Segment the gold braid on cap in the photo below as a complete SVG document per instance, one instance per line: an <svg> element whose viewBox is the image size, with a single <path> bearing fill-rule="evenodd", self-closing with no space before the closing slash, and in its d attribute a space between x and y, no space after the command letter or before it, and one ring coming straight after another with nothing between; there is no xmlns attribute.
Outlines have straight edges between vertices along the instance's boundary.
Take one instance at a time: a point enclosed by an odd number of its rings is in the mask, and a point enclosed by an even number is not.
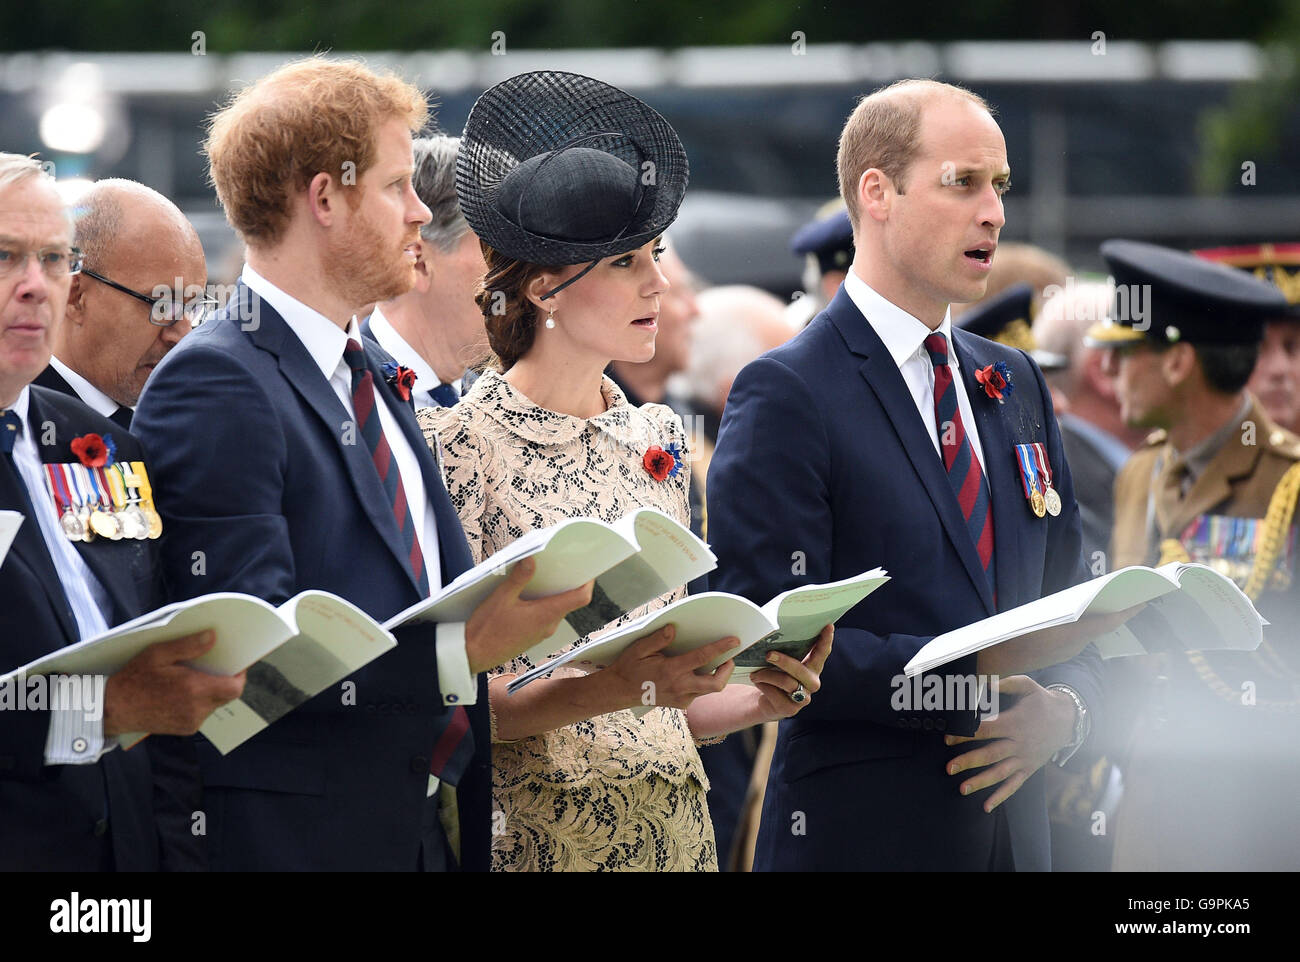
<svg viewBox="0 0 1300 962"><path fill-rule="evenodd" d="M1015 319L1005 326L993 340L998 343L1029 352L1037 350L1037 344L1032 334L1029 324L1023 319Z"/></svg>
<svg viewBox="0 0 1300 962"><path fill-rule="evenodd" d="M1262 280L1271 282L1281 291L1290 305L1300 303L1300 271L1291 274L1280 265L1271 265L1267 267L1257 267L1253 272L1255 276Z"/></svg>

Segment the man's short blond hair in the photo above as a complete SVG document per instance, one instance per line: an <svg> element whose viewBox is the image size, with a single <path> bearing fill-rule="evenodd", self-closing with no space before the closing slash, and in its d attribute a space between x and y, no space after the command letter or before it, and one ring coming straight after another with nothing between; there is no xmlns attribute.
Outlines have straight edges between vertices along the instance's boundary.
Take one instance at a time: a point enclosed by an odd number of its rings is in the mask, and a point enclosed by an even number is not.
<svg viewBox="0 0 1300 962"><path fill-rule="evenodd" d="M321 171L342 179L349 172L359 178L376 160L378 126L393 118L401 119L413 133L423 128L429 116L425 96L415 87L390 72L375 73L359 60L329 60L318 56L285 65L235 94L227 105L212 117L205 148L209 161L209 176L231 225L249 246L270 246L280 239L289 221L291 195L306 188Z"/></svg>
<svg viewBox="0 0 1300 962"><path fill-rule="evenodd" d="M837 165L841 196L846 203L855 231L859 220L857 188L862 175L868 169L877 168L890 178L899 194L905 191L904 176L919 150L919 135L923 107L938 96L949 96L965 99L993 115L994 110L983 98L968 89L955 85L927 79L904 79L878 89L860 101L844 126L839 142Z"/></svg>

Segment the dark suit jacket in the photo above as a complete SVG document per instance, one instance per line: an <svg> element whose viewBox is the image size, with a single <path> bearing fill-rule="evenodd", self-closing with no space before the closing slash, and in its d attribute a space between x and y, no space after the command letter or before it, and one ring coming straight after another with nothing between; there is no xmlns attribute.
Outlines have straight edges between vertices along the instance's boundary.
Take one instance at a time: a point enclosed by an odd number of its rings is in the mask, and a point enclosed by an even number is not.
<svg viewBox="0 0 1300 962"><path fill-rule="evenodd" d="M0 711L0 821L5 828L0 850L0 869L85 870L147 870L200 867L202 854L191 832L191 814L200 807L189 740L153 736L132 750L112 749L96 765L45 766L43 760L50 715L44 711ZM79 641L78 627L59 587L58 577L36 520L28 516L0 570L0 666L6 671ZM74 546L107 593L113 609L104 615L110 627L153 609L158 603L156 542L100 539ZM34 385L31 390L28 426L46 463L75 461L69 442L86 433L112 434L120 460L148 460L139 441L77 400ZM0 509L28 512L15 473L0 465ZM51 509L46 495L40 491L29 493L36 510ZM39 443L52 430L53 445Z"/></svg>
<svg viewBox="0 0 1300 962"><path fill-rule="evenodd" d="M240 591L279 604L305 589L330 590L383 621L421 599L401 549L398 529L364 440L345 425L351 418L297 336L273 309L241 284L230 308L188 335L155 369L136 413L135 426L155 454L154 486L162 501L164 570L172 600L219 591ZM451 710L441 704L433 625L397 631L399 646L348 678L352 685L329 688L225 757L201 744L210 857L214 869L409 870L432 863L441 839L426 790L431 749ZM376 344L365 342L379 402L388 404L418 460L437 523L442 582L447 583L472 564L463 532L412 411L383 380ZM459 787L463 865L480 870L487 866L491 791L486 681L480 677L479 705L469 709L477 752Z"/></svg>
<svg viewBox="0 0 1300 962"><path fill-rule="evenodd" d="M880 564L893 579L841 619L820 690L803 713L781 724L755 857L755 869L986 869L989 864L996 818L980 808L991 789L961 798L958 777L945 774L946 761L973 746L945 747L943 733L971 735L979 724L975 710L893 710L893 680L916 651L935 635L994 613L993 598L944 468L894 360L842 288L831 305L794 339L746 367L732 386L708 480L710 537L719 561L715 586L762 603L791 586L846 578ZM1078 512L1048 392L1037 369L1024 353L954 329L954 346L979 430L992 495L998 606L1009 609L1083 579ZM1020 869L1046 869L1051 856L1041 771L1004 805L1015 864ZM1021 488L1012 444L1045 441L1065 509L1058 518L1034 518ZM1091 649L1074 661L1035 676L1041 685L1062 680L1078 690L1095 712L1100 702L1097 655ZM1011 367L1014 392L1002 406L986 396L974 379L975 369L1002 359ZM974 654L941 669L942 674L975 674Z"/></svg>
<svg viewBox="0 0 1300 962"><path fill-rule="evenodd" d="M53 365L49 365L34 379L33 384L55 391L74 398L81 399L76 391L57 370ZM118 410L111 415L110 420L116 425L119 430L130 430L133 414L130 408L119 406Z"/></svg>

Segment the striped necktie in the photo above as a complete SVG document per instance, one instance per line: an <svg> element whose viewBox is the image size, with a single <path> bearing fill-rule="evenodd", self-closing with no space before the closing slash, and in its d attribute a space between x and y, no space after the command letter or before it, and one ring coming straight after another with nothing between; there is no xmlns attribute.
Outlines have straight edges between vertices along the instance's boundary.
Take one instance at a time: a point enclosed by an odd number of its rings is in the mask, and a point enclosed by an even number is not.
<svg viewBox="0 0 1300 962"><path fill-rule="evenodd" d="M935 382L934 387L935 416L943 460L969 532L992 590L995 584L993 554L993 530L991 501L980 464L963 424L949 360L948 341L944 334L936 332L925 338L924 345L934 367Z"/></svg>
<svg viewBox="0 0 1300 962"><path fill-rule="evenodd" d="M352 398L357 427L372 455L372 459L393 511L401 539L422 598L430 595L430 585L416 530L421 520L412 516L397 466L383 431L376 405L378 401L374 388L373 377L367 365L364 349L356 340L349 338L344 353L344 358L352 372ZM474 743L467 713L463 707L455 706L444 712L443 726L436 741L430 760L430 773L451 785L457 784L472 756Z"/></svg>
<svg viewBox="0 0 1300 962"><path fill-rule="evenodd" d="M422 552L417 535L417 525L421 520L412 516L397 465L383 431L376 405L377 401L372 374L368 368L364 349L356 340L349 338L344 353L344 359L352 373L352 398L357 427L372 454L372 460L385 491L399 531L402 545L422 598L429 597L430 587Z"/></svg>

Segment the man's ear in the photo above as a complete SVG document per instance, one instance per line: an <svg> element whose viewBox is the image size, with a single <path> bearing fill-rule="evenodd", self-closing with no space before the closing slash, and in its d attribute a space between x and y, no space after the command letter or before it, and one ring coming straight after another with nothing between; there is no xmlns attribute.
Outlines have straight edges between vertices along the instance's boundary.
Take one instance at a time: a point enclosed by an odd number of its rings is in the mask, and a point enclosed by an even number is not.
<svg viewBox="0 0 1300 962"><path fill-rule="evenodd" d="M1161 354L1161 371L1168 385L1173 386L1181 385L1194 375L1198 368L1199 364L1194 348L1191 344L1184 341L1174 345Z"/></svg>
<svg viewBox="0 0 1300 962"><path fill-rule="evenodd" d="M329 227L335 222L339 206L344 202L340 191L353 188L344 188L339 181L326 172L319 172L310 180L306 193L306 202L313 217L320 226Z"/></svg>
<svg viewBox="0 0 1300 962"><path fill-rule="evenodd" d="M418 254L414 266L414 291L422 295L428 293L432 286L434 271L434 265L430 262L431 246L421 238L419 242Z"/></svg>
<svg viewBox="0 0 1300 962"><path fill-rule="evenodd" d="M860 211L874 220L882 221L887 218L896 192L893 183L884 172L876 168L868 168L859 178L857 186L857 197Z"/></svg>
<svg viewBox="0 0 1300 962"><path fill-rule="evenodd" d="M65 319L79 326L85 323L85 305L86 275L78 273L72 276L65 313Z"/></svg>

